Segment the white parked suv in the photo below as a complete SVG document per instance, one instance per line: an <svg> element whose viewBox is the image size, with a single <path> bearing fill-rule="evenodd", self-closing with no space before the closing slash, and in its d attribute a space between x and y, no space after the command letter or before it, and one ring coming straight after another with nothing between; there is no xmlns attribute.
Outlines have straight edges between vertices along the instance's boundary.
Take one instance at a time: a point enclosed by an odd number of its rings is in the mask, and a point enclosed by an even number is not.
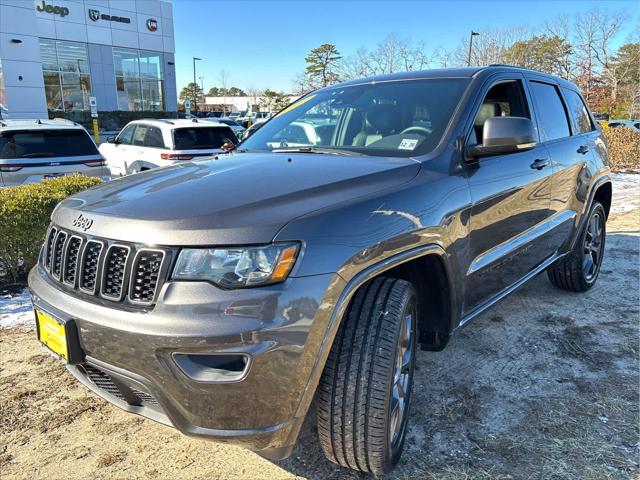
<svg viewBox="0 0 640 480"><path fill-rule="evenodd" d="M178 162L221 153L223 144L237 144L237 139L231 128L225 125L196 119L185 120L181 119L159 120L150 119L132 121L124 127L117 137L110 137L99 148L100 152L106 159L112 177L122 176L158 167L171 165Z"/></svg>
<svg viewBox="0 0 640 480"><path fill-rule="evenodd" d="M38 120L0 120L0 186L17 186L37 182L43 179L76 173L108 179L108 173L104 161L91 137L81 125L64 119Z"/></svg>

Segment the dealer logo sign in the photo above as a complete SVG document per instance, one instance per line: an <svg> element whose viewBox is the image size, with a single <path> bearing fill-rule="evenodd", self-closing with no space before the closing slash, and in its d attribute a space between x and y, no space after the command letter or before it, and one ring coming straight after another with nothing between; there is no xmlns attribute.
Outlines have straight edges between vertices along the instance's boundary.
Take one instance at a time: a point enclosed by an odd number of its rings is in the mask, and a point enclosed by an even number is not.
<svg viewBox="0 0 640 480"><path fill-rule="evenodd" d="M155 18L151 18L147 20L146 25L149 31L153 32L157 31L158 27L158 23L156 19Z"/></svg>
<svg viewBox="0 0 640 480"><path fill-rule="evenodd" d="M88 9L88 15L91 20L95 22L99 20L129 24L131 21L131 19L127 17L116 16L116 15L101 14L99 10L93 9Z"/></svg>

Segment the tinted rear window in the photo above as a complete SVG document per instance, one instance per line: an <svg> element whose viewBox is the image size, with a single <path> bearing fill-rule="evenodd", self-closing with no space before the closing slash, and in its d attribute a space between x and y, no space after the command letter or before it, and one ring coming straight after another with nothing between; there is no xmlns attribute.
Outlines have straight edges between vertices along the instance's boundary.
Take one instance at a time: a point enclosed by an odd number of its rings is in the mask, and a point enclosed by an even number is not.
<svg viewBox="0 0 640 480"><path fill-rule="evenodd" d="M82 130L25 130L23 131L8 131L0 134L0 159L33 158L68 157L94 155L98 154L97 148L87 133Z"/></svg>
<svg viewBox="0 0 640 480"><path fill-rule="evenodd" d="M540 82L532 81L531 85L537 106L538 118L542 133L543 140L548 141L569 136L570 132L566 114L562 101L555 86Z"/></svg>
<svg viewBox="0 0 640 480"><path fill-rule="evenodd" d="M586 133L594 130L587 108L581 98L576 92L567 89L563 89L568 109L572 118L576 130L575 134Z"/></svg>
<svg viewBox="0 0 640 480"><path fill-rule="evenodd" d="M198 128L181 128L173 131L175 150L205 149L219 149L225 142L230 141L237 144L237 139L229 127L202 127Z"/></svg>

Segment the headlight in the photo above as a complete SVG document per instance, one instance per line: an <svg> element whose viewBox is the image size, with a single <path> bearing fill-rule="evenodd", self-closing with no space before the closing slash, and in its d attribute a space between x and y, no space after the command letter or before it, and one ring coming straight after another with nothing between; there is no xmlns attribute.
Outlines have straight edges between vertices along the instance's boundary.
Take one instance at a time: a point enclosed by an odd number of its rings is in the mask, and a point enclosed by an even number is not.
<svg viewBox="0 0 640 480"><path fill-rule="evenodd" d="M180 253L171 278L178 280L200 280L209 281L221 287L230 289L264 285L284 281L290 272L295 262L299 248L298 244L279 244L260 247L219 248L203 249L183 249Z"/></svg>

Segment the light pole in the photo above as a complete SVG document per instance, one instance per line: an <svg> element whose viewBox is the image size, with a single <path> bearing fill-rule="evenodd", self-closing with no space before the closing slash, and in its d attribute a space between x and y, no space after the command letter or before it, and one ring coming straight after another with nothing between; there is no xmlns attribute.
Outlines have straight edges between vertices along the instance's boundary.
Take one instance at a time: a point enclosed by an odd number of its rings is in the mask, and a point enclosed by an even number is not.
<svg viewBox="0 0 640 480"><path fill-rule="evenodd" d="M201 86L202 93L202 97L203 105L205 102L204 84L203 81L204 77L202 76L197 77L199 78Z"/></svg>
<svg viewBox="0 0 640 480"><path fill-rule="evenodd" d="M480 35L481 34L472 30L470 33L469 45L468 58L467 66L470 66L471 64L471 57L472 51L473 37L476 36Z"/></svg>
<svg viewBox="0 0 640 480"><path fill-rule="evenodd" d="M193 75L194 93L194 97L193 101L195 106L195 111L197 112L198 111L197 102L197 91L196 70L196 61L199 61L203 59L197 57L193 57Z"/></svg>

